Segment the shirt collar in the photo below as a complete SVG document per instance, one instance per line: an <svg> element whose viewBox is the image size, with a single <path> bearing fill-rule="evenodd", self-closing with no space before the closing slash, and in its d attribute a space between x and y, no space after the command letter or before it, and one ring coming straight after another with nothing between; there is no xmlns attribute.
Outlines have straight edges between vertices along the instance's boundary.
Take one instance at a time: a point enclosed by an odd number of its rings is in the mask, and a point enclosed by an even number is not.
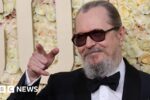
<svg viewBox="0 0 150 100"><path fill-rule="evenodd" d="M123 59L123 57L118 67L115 72L116 74L116 72L120 72L120 77L118 86L116 90L117 95L121 98L122 98L123 90L124 85L125 73L125 63Z"/></svg>
<svg viewBox="0 0 150 100"><path fill-rule="evenodd" d="M115 71L108 75L109 76L110 76L118 72L120 72L120 75L119 84L116 91L121 92L122 94L123 90L124 83L125 71L125 63L123 59L123 57L119 65Z"/></svg>
<svg viewBox="0 0 150 100"><path fill-rule="evenodd" d="M116 72L120 71L118 72L120 72L120 77L119 84L117 90L121 90L120 89L123 90L124 81L125 73L125 64L123 59L122 59L120 64L119 65L119 66ZM123 89L121 89L121 88L122 88Z"/></svg>

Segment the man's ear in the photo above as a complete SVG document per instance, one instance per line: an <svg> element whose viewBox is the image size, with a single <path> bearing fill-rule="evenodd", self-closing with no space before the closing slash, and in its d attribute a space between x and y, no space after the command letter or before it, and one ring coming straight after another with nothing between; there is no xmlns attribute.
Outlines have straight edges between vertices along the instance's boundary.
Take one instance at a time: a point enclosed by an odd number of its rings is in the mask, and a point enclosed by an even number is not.
<svg viewBox="0 0 150 100"><path fill-rule="evenodd" d="M123 26L121 26L118 32L117 36L121 44L121 46L123 42L125 37L126 31L125 27Z"/></svg>

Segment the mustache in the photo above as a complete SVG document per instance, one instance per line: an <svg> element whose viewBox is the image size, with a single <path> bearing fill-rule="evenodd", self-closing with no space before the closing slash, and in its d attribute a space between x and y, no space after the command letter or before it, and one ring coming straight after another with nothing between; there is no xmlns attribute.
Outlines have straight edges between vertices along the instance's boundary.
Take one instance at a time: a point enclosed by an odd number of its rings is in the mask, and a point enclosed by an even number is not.
<svg viewBox="0 0 150 100"><path fill-rule="evenodd" d="M94 47L89 49L88 50L87 48L83 54L83 56L84 58L90 54L98 52L103 52L104 50L100 48L96 48Z"/></svg>

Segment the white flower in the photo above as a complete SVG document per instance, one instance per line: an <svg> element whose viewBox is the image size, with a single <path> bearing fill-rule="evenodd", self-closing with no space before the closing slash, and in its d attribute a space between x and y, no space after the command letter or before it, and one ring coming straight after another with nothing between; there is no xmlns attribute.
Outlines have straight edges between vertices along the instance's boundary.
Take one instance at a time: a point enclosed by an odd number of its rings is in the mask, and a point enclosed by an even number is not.
<svg viewBox="0 0 150 100"><path fill-rule="evenodd" d="M142 14L150 14L150 1L148 0L138 0L139 2L138 1L139 5L138 10L141 11Z"/></svg>
<svg viewBox="0 0 150 100"><path fill-rule="evenodd" d="M13 13L13 11L15 8L16 0L3 0L4 4L4 16L6 16L10 14L12 11Z"/></svg>
<svg viewBox="0 0 150 100"><path fill-rule="evenodd" d="M83 0L72 0L72 7L75 9L79 9L83 4Z"/></svg>
<svg viewBox="0 0 150 100"><path fill-rule="evenodd" d="M139 40L138 41L139 47L145 51L150 51L150 39L147 39L145 36L145 39ZM149 36L150 38L150 35L146 35Z"/></svg>
<svg viewBox="0 0 150 100"><path fill-rule="evenodd" d="M142 55L143 53L144 52L140 49L136 39L131 37L127 37L125 42L124 43L124 50L128 56L133 58L134 57L138 57Z"/></svg>
<svg viewBox="0 0 150 100"><path fill-rule="evenodd" d="M46 13L46 5L38 5L36 6L35 7L35 13L41 15L45 15Z"/></svg>
<svg viewBox="0 0 150 100"><path fill-rule="evenodd" d="M6 65L6 72L10 73L11 74L17 73L19 70L20 69L18 65L18 61L12 61L14 60L10 61L12 60L7 60L9 61Z"/></svg>

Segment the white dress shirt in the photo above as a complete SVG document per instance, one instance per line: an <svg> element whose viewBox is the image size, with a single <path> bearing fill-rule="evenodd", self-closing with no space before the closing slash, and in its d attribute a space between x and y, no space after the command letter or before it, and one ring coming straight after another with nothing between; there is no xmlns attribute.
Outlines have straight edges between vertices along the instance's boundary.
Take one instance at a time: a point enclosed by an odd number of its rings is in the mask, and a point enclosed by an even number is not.
<svg viewBox="0 0 150 100"><path fill-rule="evenodd" d="M114 90L113 90L107 86L103 85L100 86L98 90L91 94L91 100L122 100L123 88L124 84L125 70L125 64L122 58L121 64L120 62L119 66L116 71L112 73L109 75L108 76L112 75L117 72L120 72L120 75L119 84L115 92Z"/></svg>
<svg viewBox="0 0 150 100"><path fill-rule="evenodd" d="M25 84L29 86L33 85L36 81L38 81L39 78L40 80L40 77L35 80L32 82L30 80L26 69L25 75L26 73L26 77Z"/></svg>

